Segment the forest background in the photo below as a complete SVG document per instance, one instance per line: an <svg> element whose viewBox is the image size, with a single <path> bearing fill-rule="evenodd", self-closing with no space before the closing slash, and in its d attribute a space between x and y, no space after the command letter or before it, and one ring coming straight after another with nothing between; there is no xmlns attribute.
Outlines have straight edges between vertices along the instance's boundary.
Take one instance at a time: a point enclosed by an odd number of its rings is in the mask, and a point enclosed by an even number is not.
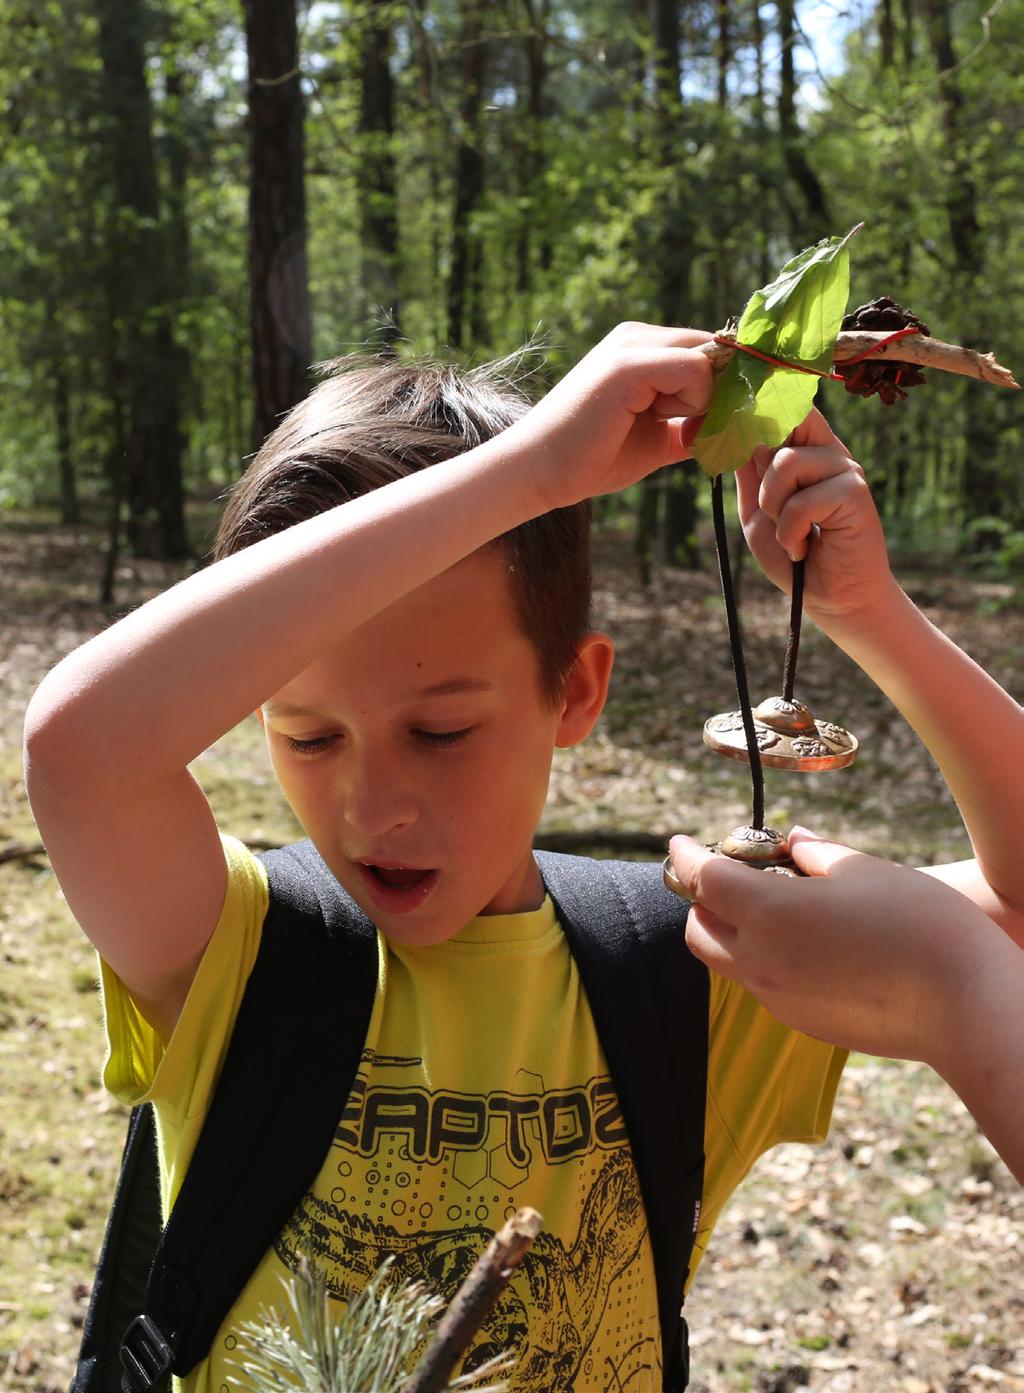
<svg viewBox="0 0 1024 1393"><path fill-rule="evenodd" d="M622 317L720 328L796 249L865 221L854 252L853 304L888 293L927 320L936 336L1023 360L1020 128L1024 109L1024 9L1019 0L774 0L356 0L298 5L292 0L3 0L0 4L0 407L0 510L53 506L67 524L98 507L115 542L140 555L180 558L204 550L207 538L188 526L186 502L224 489L278 415L311 386L309 364L372 343L408 351L500 356L538 334L548 346L540 382L554 378ZM1018 559L1024 549L1024 485L1018 464L1023 415L1018 395L945 377L892 413L828 397L837 426L876 480L894 543ZM678 470L616 505L634 515L642 549L680 565L708 564L697 544L694 470Z"/></svg>
<svg viewBox="0 0 1024 1393"><path fill-rule="evenodd" d="M54 1393L67 1383L117 1161L124 1116L99 1087L100 1033L95 966L39 848L21 780L20 723L31 689L68 649L204 560L219 500L275 419L313 384L309 364L362 348L489 359L535 338L538 391L623 317L718 328L801 246L864 221L854 247L851 305L887 293L923 317L937 336L995 353L1019 377L1024 358L1024 251L1019 202L1024 159L1024 4L1019 0L312 0L0 0L0 1217L0 1391ZM693 1304L696 1393L893 1390L908 1393L1024 1392L1024 1197L940 1082L923 1067L856 1059L848 1068L830 1141L818 1151L784 1147L765 1160L722 1219ZM712 839L748 817L749 785L743 766L700 753L700 723L734 704L702 475L683 464L598 509L596 610L619 644L613 694L597 735L557 760L544 834L656 847L675 829ZM1018 696L1024 689L1024 403L1018 394L932 372L928 384L892 409L824 387L822 404L873 482L900 578L920 605ZM800 696L862 737L862 757L849 773L769 781L769 821L800 820L861 847L916 863L968 854L958 816L931 761L869 682L814 631L804 634ZM222 825L259 847L297 835L248 722L207 752L196 768ZM785 642L785 603L749 569L742 580L746 646L756 695L776 690Z"/></svg>

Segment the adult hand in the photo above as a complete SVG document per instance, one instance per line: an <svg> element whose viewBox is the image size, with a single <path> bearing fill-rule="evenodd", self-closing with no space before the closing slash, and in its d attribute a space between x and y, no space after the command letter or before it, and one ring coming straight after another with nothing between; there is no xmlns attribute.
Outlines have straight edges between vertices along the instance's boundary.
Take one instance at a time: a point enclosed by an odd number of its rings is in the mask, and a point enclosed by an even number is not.
<svg viewBox="0 0 1024 1393"><path fill-rule="evenodd" d="M688 837L673 837L669 850L677 878L695 903L686 927L687 944L713 971L744 984L780 1021L842 1046L872 1053L927 1060L954 1088L1016 1178L1024 1184L1024 1116L1018 1095L1024 1068L1024 952L967 898L929 875L829 843L798 827L790 833L790 853L807 878L796 879L760 872L711 853Z"/></svg>
<svg viewBox="0 0 1024 1393"><path fill-rule="evenodd" d="M891 600L897 589L889 567L884 535L865 475L819 412L814 409L782 448L760 447L737 474L740 518L749 546L767 575L784 591L791 587L792 561L807 558L804 595L807 612L827 630L830 623L870 613L880 604Z"/></svg>
<svg viewBox="0 0 1024 1393"><path fill-rule="evenodd" d="M948 1016L963 981L969 978L1000 931L968 899L921 872L854 851L798 828L790 834L790 852L806 878L793 878L757 871L708 850L688 837L674 837L669 848L675 872L693 905L685 932L690 949L716 973L744 984L778 1019L795 1028L845 1047L880 1054L934 1061L948 1039Z"/></svg>

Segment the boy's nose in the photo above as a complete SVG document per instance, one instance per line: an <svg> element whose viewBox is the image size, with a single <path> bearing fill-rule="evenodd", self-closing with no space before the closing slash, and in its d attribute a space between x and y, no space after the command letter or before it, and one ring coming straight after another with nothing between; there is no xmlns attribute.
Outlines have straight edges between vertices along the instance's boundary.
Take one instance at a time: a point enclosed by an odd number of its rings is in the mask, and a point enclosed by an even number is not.
<svg viewBox="0 0 1024 1393"><path fill-rule="evenodd" d="M377 838L409 826L417 820L418 805L410 790L397 782L384 769L378 772L368 769L351 782L345 792L344 816L349 825L363 836Z"/></svg>

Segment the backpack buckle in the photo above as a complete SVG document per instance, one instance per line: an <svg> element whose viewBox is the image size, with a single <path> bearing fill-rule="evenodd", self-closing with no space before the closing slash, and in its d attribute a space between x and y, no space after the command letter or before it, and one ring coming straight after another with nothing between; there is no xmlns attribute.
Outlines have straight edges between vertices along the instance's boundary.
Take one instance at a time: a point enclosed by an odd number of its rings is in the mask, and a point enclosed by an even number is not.
<svg viewBox="0 0 1024 1393"><path fill-rule="evenodd" d="M121 1393L151 1393L171 1371L173 1356L172 1348L150 1316L143 1314L133 1320L121 1343L120 1358L124 1370L121 1383Z"/></svg>

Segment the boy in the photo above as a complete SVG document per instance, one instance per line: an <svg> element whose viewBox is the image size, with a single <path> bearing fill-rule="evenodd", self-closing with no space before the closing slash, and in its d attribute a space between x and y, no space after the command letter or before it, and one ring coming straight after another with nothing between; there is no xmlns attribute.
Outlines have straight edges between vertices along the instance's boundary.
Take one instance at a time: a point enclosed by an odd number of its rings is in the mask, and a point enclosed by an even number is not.
<svg viewBox="0 0 1024 1393"><path fill-rule="evenodd" d="M173 588L67 658L42 684L27 714L28 775L33 806L70 905L101 953L111 1051L104 1081L124 1101L154 1100L158 1114L165 1204L173 1202L207 1108L259 940L268 897L260 863L219 834L187 763L252 709L260 714L277 780L329 869L380 930L379 983L359 1078L319 1177L242 1293L205 1359L183 1381L190 1393L227 1386L240 1323L279 1298L278 1279L313 1236L334 1295L344 1298L363 1283L385 1252L419 1247L420 1268L445 1296L446 1253L495 1226L511 1203L530 1202L545 1214L545 1249L523 1273L525 1318L515 1389L661 1388L661 1343L649 1240L628 1146L587 1002L531 852L554 747L585 739L604 703L613 656L609 638L589 630L585 499L622 488L686 453L712 382L696 331L622 325L534 408L478 379L384 365L328 381L290 415L260 453L225 519L218 564ZM717 979L712 990L704 1195L698 1253L727 1195L761 1152L778 1141L824 1137L843 1053L781 1027L748 996ZM770 466L792 497L778 517L777 536L794 553L813 524L822 530L807 570L807 607L853 629L897 608L879 529L859 472L819 417ZM1004 753L973 774L963 807L982 862L997 833ZM471 1146L424 1144L420 1114L446 1097L484 1128ZM594 1106L589 1125L566 1115L566 1100L584 1095ZM950 712L939 709L932 738L952 743ZM1024 885L1016 872L1001 890L1024 903Z"/></svg>

